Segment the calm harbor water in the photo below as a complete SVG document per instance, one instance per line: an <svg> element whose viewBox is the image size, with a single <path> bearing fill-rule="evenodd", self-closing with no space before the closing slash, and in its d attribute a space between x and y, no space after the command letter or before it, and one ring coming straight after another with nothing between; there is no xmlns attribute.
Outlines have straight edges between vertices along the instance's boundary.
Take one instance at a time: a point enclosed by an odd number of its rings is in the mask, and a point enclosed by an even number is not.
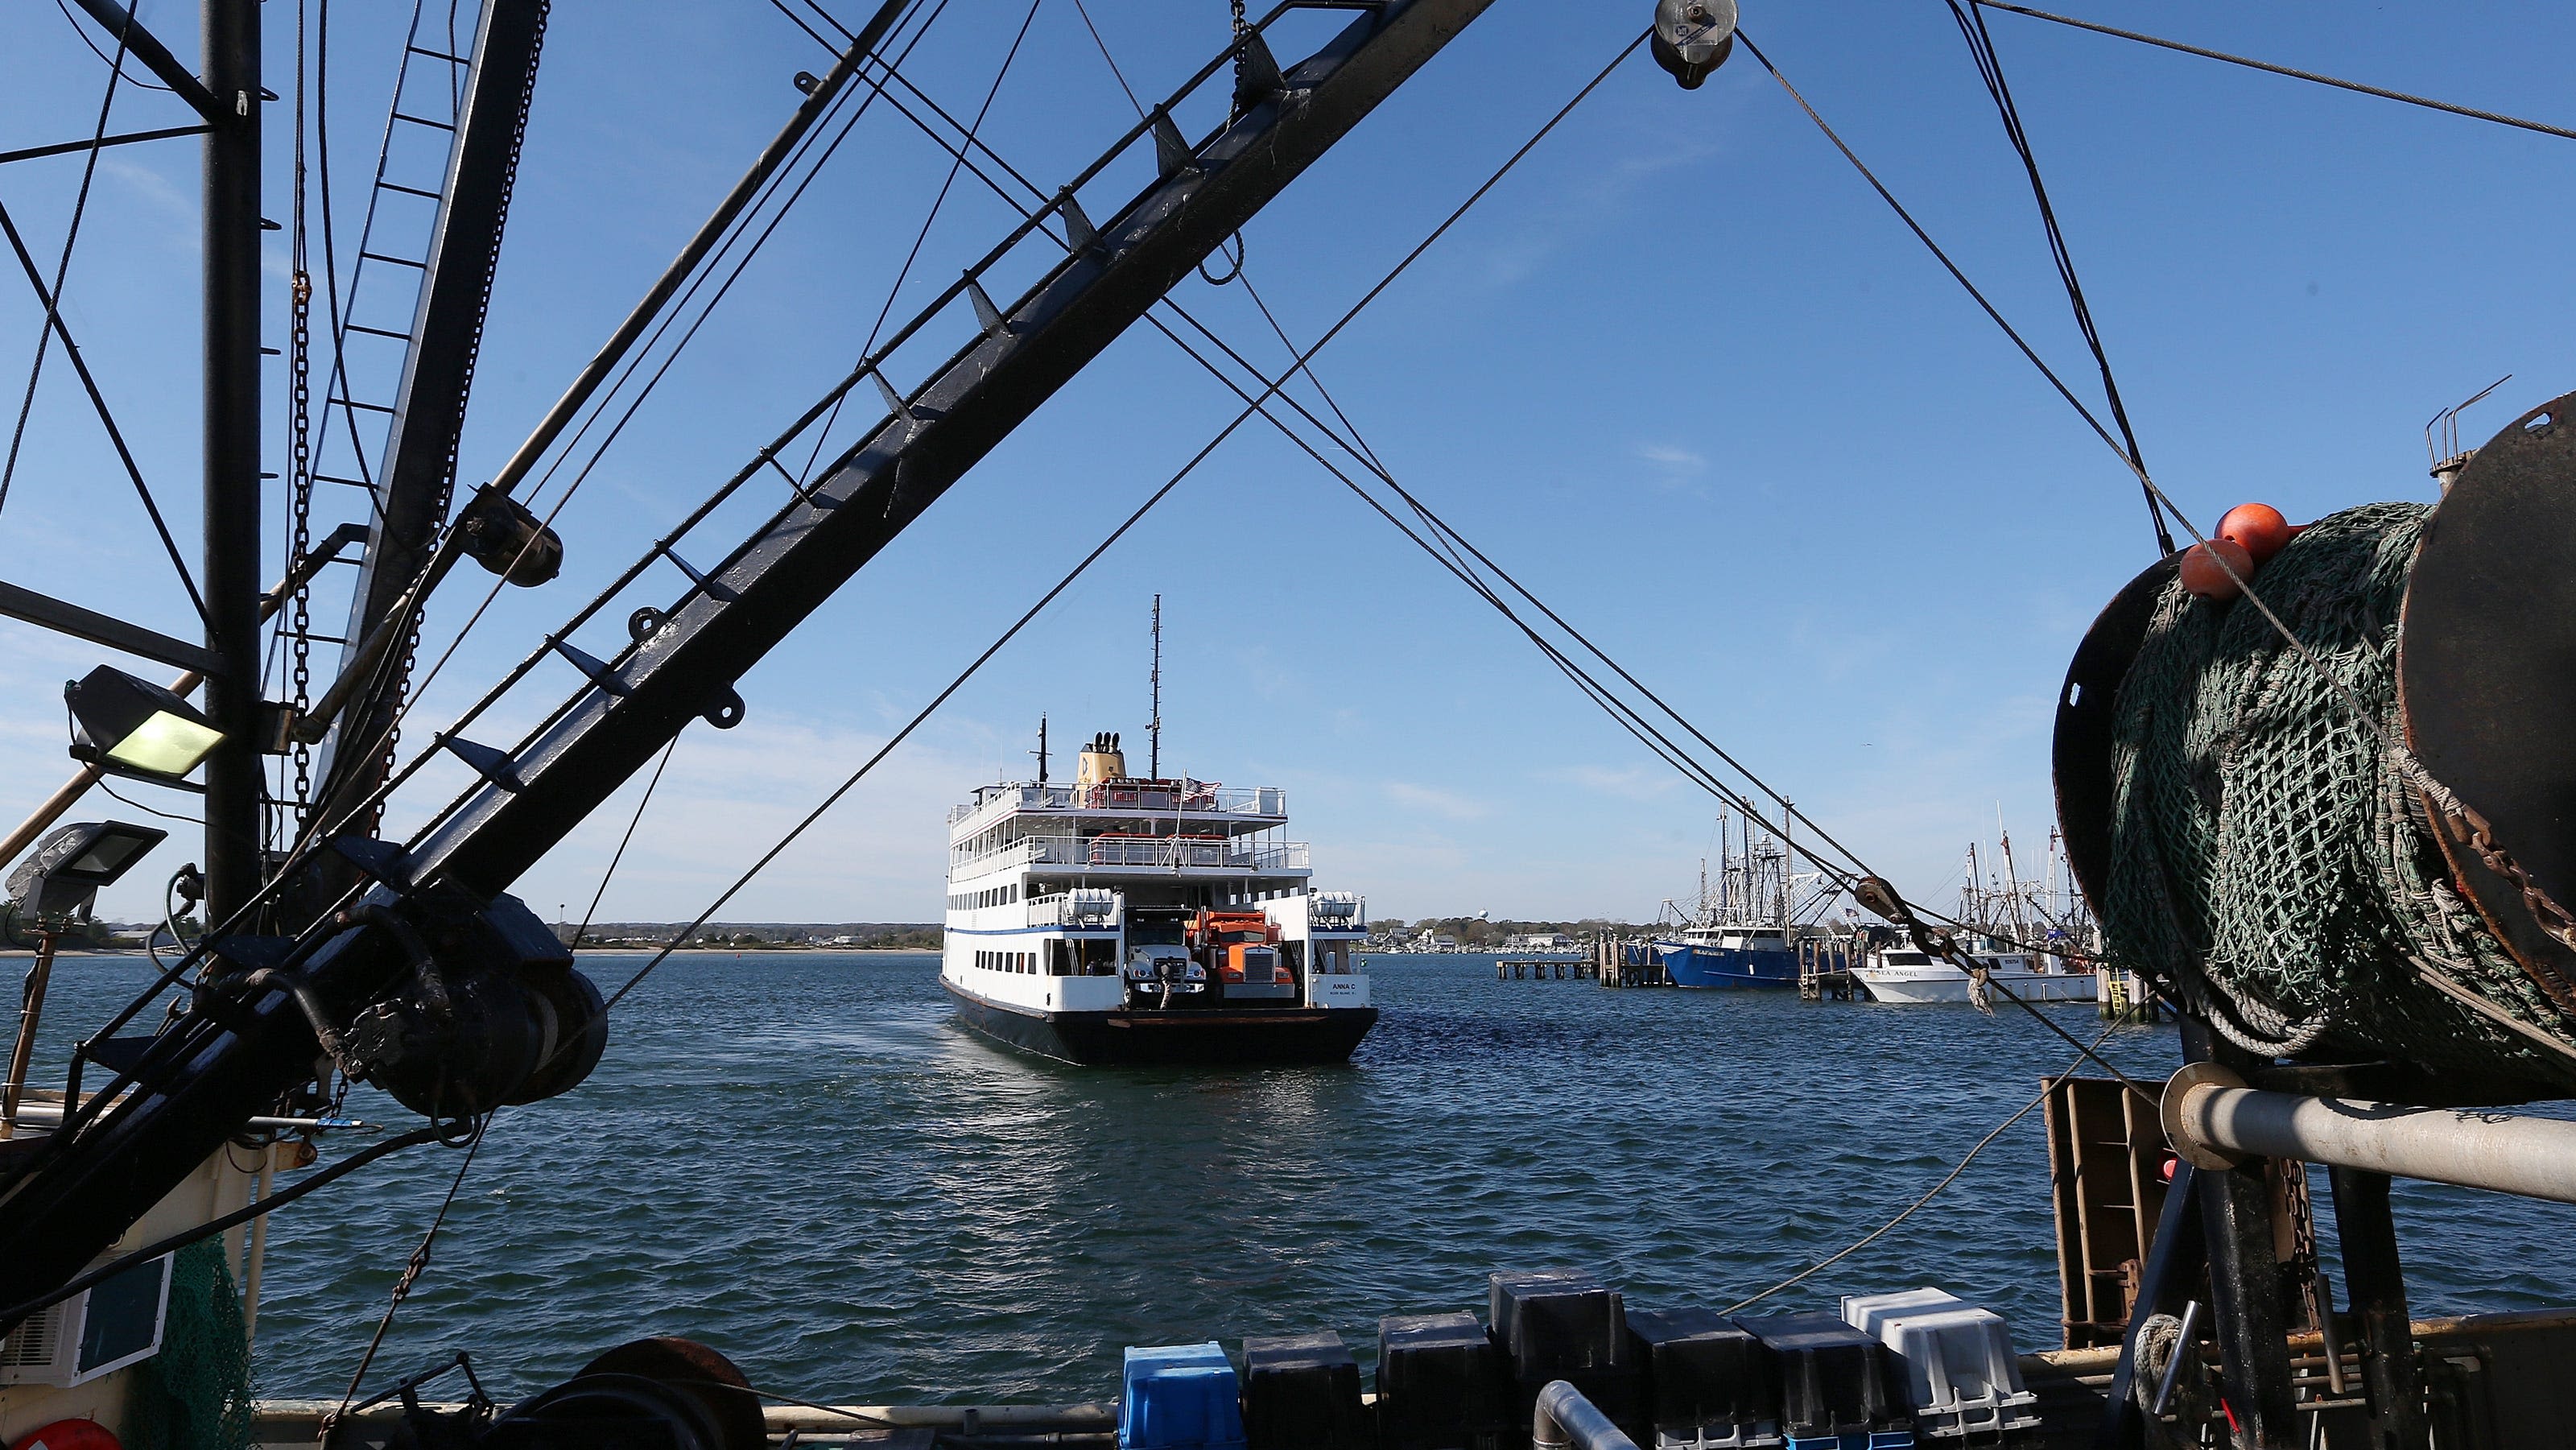
<svg viewBox="0 0 2576 1450"><path fill-rule="evenodd" d="M1112 1395L1122 1346L1334 1328L1366 1359L1380 1314L1482 1307L1483 1276L1494 1267L1587 1266L1624 1285L1632 1305L1732 1304L1851 1242L1903 1207L2074 1057L2065 1043L2019 1013L1798 1003L1791 994L1604 990L1589 982L1495 982L1490 957L1372 958L1383 1021L1347 1068L1076 1071L991 1047L953 1024L930 955L674 957L618 1011L608 1062L570 1097L500 1116L464 1181L430 1267L398 1317L370 1385L465 1347L497 1390L538 1388L627 1337L677 1332L714 1343L766 1389L843 1401L1067 1401ZM264 1395L338 1395L458 1162L429 1148L397 1156L280 1213L273 1224L255 1371ZM2055 1347L2058 1310L2042 1130L2036 1112L2002 1135L1941 1199L1883 1239L1766 1305L1828 1308L1839 1293L1936 1284L2001 1310L2025 1349ZM2576 1300L2576 1238L2563 1208L2401 1184L2398 1212L2420 1311L2527 1308ZM58 969L44 1037L53 1050L146 977L138 959L67 958ZM2102 1050L2127 1071L2161 1081L2177 1058L2170 1028L2124 1028ZM588 970L612 987L642 959L597 955ZM399 1108L362 1090L351 1106L371 1120L403 1122ZM2058 1008L2056 1020L2088 1041L2101 1029L2088 1008Z"/></svg>

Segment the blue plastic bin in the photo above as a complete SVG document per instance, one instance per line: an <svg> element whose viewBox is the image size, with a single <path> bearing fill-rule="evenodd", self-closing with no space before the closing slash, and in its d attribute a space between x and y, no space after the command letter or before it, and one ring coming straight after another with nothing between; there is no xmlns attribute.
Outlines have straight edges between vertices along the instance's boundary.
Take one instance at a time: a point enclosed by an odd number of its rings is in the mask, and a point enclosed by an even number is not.
<svg viewBox="0 0 2576 1450"><path fill-rule="evenodd" d="M1245 1438L1237 1376L1220 1345L1212 1342L1179 1346L1126 1348L1118 1440L1120 1450L1243 1450Z"/></svg>

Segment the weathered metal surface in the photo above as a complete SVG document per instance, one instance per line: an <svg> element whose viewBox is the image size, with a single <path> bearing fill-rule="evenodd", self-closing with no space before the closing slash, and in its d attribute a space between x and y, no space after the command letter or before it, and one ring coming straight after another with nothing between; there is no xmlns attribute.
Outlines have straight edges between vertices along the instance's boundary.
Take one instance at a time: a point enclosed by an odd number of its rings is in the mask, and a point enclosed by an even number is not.
<svg viewBox="0 0 2576 1450"><path fill-rule="evenodd" d="M2565 749L2569 719L2576 718L2576 394L2564 395L2522 416L2477 450L2426 524L2410 574L2399 630L2399 699L2407 743L2433 776L2489 822L2494 840L2540 891L2563 907L2576 897L2576 753ZM2547 930L2522 888L2453 830L2436 826L2453 877L2508 949L2557 998L2576 980L2576 948Z"/></svg>
<svg viewBox="0 0 2576 1450"><path fill-rule="evenodd" d="M2370 1407L2372 1443L2386 1450L2420 1450L2426 1443L2422 1384L2389 1197L2391 1181L2387 1175L2335 1167L2330 1173L2339 1251L2347 1291L2363 1347L2362 1372Z"/></svg>
<svg viewBox="0 0 2576 1450"><path fill-rule="evenodd" d="M2060 825L2068 860L2080 887L2099 910L2109 878L2114 800L2113 749L2118 690L2144 641L2158 599L2178 568L2178 556L2169 556L2144 570L2114 596L2079 644L2059 693L2053 737L2053 773Z"/></svg>
<svg viewBox="0 0 2576 1450"><path fill-rule="evenodd" d="M2197 1163L2207 1156L2280 1158L2576 1203L2576 1123L2460 1109L2436 1109L2348 1099L2308 1097L2234 1086L2213 1072L2186 1067L2167 1088L2165 1116L2178 1149Z"/></svg>

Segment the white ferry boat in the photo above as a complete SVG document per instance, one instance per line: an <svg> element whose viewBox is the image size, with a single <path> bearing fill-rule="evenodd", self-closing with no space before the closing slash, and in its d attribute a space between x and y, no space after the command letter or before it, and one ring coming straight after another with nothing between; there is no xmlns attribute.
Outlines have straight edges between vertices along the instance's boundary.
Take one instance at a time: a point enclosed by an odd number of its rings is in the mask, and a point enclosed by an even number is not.
<svg viewBox="0 0 2576 1450"><path fill-rule="evenodd" d="M1199 780L1130 777L1115 734L1102 734L1080 752L1073 786L1048 784L1042 748L1038 781L987 785L952 811L942 981L967 1027L1014 1046L1081 1065L1188 1062L1335 1062L1345 1060L1377 1020L1368 981L1353 956L1368 938L1364 904L1356 894L1313 890L1307 843L1285 841L1285 792L1275 787L1231 788Z"/></svg>
<svg viewBox="0 0 2576 1450"><path fill-rule="evenodd" d="M1854 967L1853 974L1877 1002L1893 1004L1968 1003L1971 983L1964 970L1901 941L1871 950L1867 965ZM1990 981L2021 1000L2039 1002L2096 1002L2099 978L2091 971L2074 969L2055 959L2018 951L2000 950L1998 941L1982 940L1971 956L1987 967Z"/></svg>

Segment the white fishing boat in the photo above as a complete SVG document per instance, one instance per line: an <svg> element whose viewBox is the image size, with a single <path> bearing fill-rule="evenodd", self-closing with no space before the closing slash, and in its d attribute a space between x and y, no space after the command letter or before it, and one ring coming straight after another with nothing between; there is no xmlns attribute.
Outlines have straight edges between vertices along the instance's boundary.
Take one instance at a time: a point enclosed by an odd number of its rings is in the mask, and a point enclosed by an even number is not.
<svg viewBox="0 0 2576 1450"><path fill-rule="evenodd" d="M1853 974L1877 1002L1889 1004L1965 1003L1971 1000L1972 982L1967 972L1916 947L1903 944L1877 948L1868 954L1868 965L1854 967ZM1984 950L1971 953L1971 958L1986 968L1989 982L2025 1002L2092 1002L2098 999L2098 977L2094 972L2072 968L2061 960L2017 951Z"/></svg>

